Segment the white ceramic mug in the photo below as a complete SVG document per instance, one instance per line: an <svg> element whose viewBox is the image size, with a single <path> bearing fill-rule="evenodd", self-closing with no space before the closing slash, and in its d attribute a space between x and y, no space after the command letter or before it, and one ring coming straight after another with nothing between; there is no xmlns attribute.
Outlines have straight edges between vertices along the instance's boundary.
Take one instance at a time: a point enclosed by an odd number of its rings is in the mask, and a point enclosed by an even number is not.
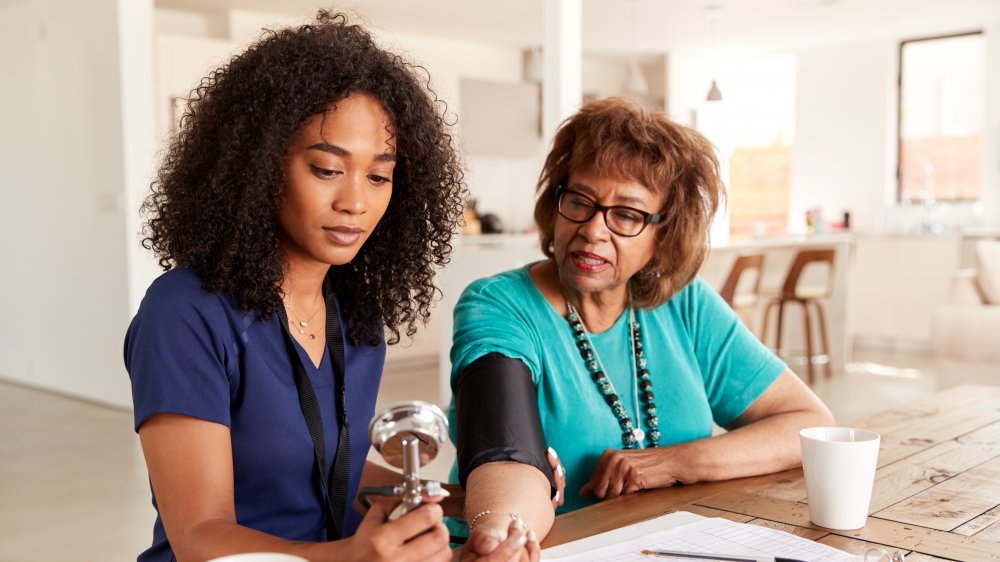
<svg viewBox="0 0 1000 562"><path fill-rule="evenodd" d="M881 437L877 433L860 429L840 427L814 427L800 430L800 438L810 519L817 525L836 530L847 530L863 528L866 523L872 492Z"/></svg>

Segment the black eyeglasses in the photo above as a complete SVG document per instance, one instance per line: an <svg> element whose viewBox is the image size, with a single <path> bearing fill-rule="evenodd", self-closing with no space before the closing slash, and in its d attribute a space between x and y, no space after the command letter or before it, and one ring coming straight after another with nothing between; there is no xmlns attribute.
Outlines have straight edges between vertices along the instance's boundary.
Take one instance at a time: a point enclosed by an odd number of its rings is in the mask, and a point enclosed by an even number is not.
<svg viewBox="0 0 1000 562"><path fill-rule="evenodd" d="M661 222L665 218L663 213L653 214L627 206L606 206L598 203L587 195L559 186L556 190L558 214L570 221L576 223L584 223L590 221L598 211L602 212L606 226L612 233L626 237L633 237L639 235L647 225Z"/></svg>

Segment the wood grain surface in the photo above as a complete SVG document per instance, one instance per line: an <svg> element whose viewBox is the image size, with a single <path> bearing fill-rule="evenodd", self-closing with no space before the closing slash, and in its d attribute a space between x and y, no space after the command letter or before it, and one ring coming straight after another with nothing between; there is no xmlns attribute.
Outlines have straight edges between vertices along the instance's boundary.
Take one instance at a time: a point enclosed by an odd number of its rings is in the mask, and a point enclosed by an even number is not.
<svg viewBox="0 0 1000 562"><path fill-rule="evenodd" d="M878 466L868 521L863 529L836 532L810 523L802 470L798 469L757 477L645 491L611 500L559 516L543 547L553 546L676 511L685 511L783 530L851 553L862 554L871 547L905 552L907 562L943 560L977 561L1000 560L1000 386L963 385L934 394L907 405L893 408L844 425L875 431L882 436Z"/></svg>

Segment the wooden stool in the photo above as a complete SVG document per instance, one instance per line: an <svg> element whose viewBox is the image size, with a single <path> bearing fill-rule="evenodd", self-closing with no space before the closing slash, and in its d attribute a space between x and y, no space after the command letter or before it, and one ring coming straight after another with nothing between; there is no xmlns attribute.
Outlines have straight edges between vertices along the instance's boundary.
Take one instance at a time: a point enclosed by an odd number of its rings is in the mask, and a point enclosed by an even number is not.
<svg viewBox="0 0 1000 562"><path fill-rule="evenodd" d="M808 381L811 385L814 380L813 362L818 356L825 359L825 375L828 379L832 375L829 354L829 343L823 307L819 301L829 297L832 290L835 249L811 249L799 251L785 279L781 294L769 302L764 312L762 341L767 342L770 311L776 306L777 310L776 332L773 349L780 355L781 351L783 314L786 303L793 302L802 305ZM799 286L801 275L806 266L814 263L824 263L828 265L828 273L825 284L820 286ZM816 312L820 336L821 353L814 354L813 349L811 319L809 308L811 304Z"/></svg>
<svg viewBox="0 0 1000 562"><path fill-rule="evenodd" d="M754 332L752 312L759 300L759 292L764 256L759 253L738 256L733 265L720 291L722 297L731 307L750 330ZM741 287L740 281L745 273L754 276L749 289L738 292L738 289L745 289L748 283L744 282Z"/></svg>

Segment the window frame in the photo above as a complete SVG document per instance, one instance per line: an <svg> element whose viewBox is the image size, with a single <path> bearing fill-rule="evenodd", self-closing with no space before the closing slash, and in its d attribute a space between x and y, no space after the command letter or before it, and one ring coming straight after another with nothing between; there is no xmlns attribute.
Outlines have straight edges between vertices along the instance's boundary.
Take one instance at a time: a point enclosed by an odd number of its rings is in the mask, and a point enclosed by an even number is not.
<svg viewBox="0 0 1000 562"><path fill-rule="evenodd" d="M902 176L902 149L903 145L902 130L903 113L902 109L903 87L903 54L906 44L913 43L957 38L976 35L985 36L983 29L976 29L967 31L948 34L921 37L901 40L898 47L897 68L897 86L896 91L897 95L896 118L896 189L895 199L897 205L904 204L902 189L903 189ZM981 200L981 196L977 198L970 198L941 200L942 203L975 203ZM905 203L921 204L925 203L922 198L908 197Z"/></svg>

